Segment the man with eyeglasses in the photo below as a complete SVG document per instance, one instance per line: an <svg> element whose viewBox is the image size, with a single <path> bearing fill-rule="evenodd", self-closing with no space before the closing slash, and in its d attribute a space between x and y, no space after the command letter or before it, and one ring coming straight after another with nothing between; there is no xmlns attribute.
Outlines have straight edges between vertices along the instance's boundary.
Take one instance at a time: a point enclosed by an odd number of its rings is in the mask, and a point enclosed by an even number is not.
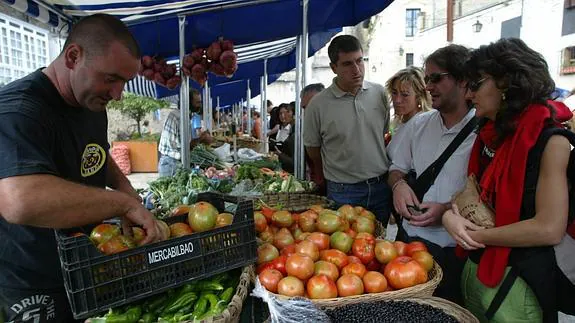
<svg viewBox="0 0 575 323"><path fill-rule="evenodd" d="M348 204L362 206L374 213L379 220L386 225L388 221L391 208L390 197L390 189L386 182L389 161L385 150L384 135L389 129L390 109L386 93L382 85L364 81L364 60L362 47L357 38L350 35L343 35L334 38L328 48L331 69L336 75L331 86L314 97L306 107L304 129L304 144L314 167L314 174L323 174L326 182L327 196L338 205ZM316 183L321 187L323 183Z"/></svg>
<svg viewBox="0 0 575 323"><path fill-rule="evenodd" d="M470 108L466 101L467 83L464 77L464 64L469 56L469 49L459 45L450 45L434 51L425 61L425 76L426 88L430 93L434 110L415 116L404 131L408 136L392 161L388 183L392 187L394 208L403 219L400 223L397 240L409 241L418 240L425 242L429 250L444 271L444 279L436 291L436 295L460 303L459 279L463 263L457 259L454 252L455 242L441 224L441 218L444 212L451 207L450 201L457 192L463 189L466 182L468 161L476 135L473 131L467 136L449 157L426 192L411 187L406 180L406 175L411 171L420 176L440 156L474 116L475 110ZM415 191L419 191L423 198L419 201ZM473 122L468 128L472 130Z"/></svg>

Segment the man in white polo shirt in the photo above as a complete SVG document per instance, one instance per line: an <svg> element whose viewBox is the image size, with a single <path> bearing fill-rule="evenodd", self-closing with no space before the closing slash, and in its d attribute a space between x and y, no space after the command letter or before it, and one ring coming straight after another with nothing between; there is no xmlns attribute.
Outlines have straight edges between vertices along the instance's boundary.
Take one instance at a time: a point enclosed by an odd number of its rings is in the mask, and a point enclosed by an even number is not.
<svg viewBox="0 0 575 323"><path fill-rule="evenodd" d="M305 112L304 136L304 144L317 174L323 173L326 182L327 196L339 205L348 204L362 206L373 212L385 226L388 221L391 207L390 198L390 189L386 182L389 161L385 151L384 136L388 129L390 116L388 98L382 85L364 81L364 61L362 48L357 38L349 35L342 35L333 39L328 48L331 69L336 75L331 86L315 96L308 105ZM321 186L325 183L316 183Z"/></svg>
<svg viewBox="0 0 575 323"><path fill-rule="evenodd" d="M462 189L466 183L468 162L472 146L476 136L475 132L470 133L449 158L424 196L422 201L418 200L414 191L407 183L404 178L413 167L418 176L439 157L458 134L474 116L475 110L470 108L466 101L467 83L464 78L464 64L469 56L469 49L459 45L450 45L434 51L425 61L425 73L426 89L431 93L433 110L416 116L404 130L407 135L392 162L388 182L393 192L393 201L395 209L403 218L402 224L405 231L399 230L397 240L407 241L418 240L425 242L428 248L444 271L444 279L436 291L436 295L460 303L460 290L459 283L463 262L457 259L454 252L455 242L441 224L441 217L450 206L451 197ZM413 206L422 210L420 214L407 206Z"/></svg>

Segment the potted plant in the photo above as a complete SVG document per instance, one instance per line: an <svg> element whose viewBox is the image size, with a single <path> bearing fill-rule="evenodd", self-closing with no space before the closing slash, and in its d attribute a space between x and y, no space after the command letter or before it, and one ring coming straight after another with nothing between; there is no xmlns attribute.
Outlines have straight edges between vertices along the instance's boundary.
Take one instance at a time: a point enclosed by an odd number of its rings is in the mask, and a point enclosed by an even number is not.
<svg viewBox="0 0 575 323"><path fill-rule="evenodd" d="M156 172L158 161L158 148L159 134L152 134L142 133L142 122L149 113L169 106L168 102L138 95L126 92L123 95L122 99L118 101L111 101L108 106L111 109L116 110L135 121L135 128L129 125L127 133L127 140L114 141L112 145L122 144L128 146L130 150L130 164L133 172Z"/></svg>

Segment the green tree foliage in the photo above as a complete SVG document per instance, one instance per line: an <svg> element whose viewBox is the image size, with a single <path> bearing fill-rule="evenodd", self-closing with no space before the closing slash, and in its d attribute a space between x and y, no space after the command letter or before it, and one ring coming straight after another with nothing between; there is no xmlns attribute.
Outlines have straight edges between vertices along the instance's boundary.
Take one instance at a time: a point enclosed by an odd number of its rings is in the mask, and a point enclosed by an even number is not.
<svg viewBox="0 0 575 323"><path fill-rule="evenodd" d="M121 100L117 101L109 101L108 108L116 110L135 121L137 125L137 133L139 137L142 137L141 128L141 123L147 114L156 110L168 107L169 105L168 101L154 99L149 97L140 96L129 92L124 92Z"/></svg>

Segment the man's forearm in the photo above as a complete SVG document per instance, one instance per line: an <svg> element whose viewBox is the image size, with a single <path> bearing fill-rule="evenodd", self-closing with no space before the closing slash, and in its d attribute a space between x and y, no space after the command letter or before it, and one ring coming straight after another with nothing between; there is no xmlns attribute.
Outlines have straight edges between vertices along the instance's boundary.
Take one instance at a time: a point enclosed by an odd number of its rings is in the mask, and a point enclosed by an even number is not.
<svg viewBox="0 0 575 323"><path fill-rule="evenodd" d="M124 215L131 209L139 206L138 201L123 192L114 191L77 184L52 175L43 175L28 175L5 178L0 180L0 215L9 222L18 224L52 228L63 228L74 227L99 222L105 219Z"/></svg>
<svg viewBox="0 0 575 323"><path fill-rule="evenodd" d="M394 170L390 172L388 178L388 184L390 187L394 187L397 182L401 180L404 180L404 178L406 174L402 172L397 170Z"/></svg>
<svg viewBox="0 0 575 323"><path fill-rule="evenodd" d="M306 151L308 155L312 162L314 172L319 178L319 179L323 180L324 176L323 175L323 168L321 154L321 148L319 147L306 147ZM312 179L315 180L319 180L317 179Z"/></svg>

